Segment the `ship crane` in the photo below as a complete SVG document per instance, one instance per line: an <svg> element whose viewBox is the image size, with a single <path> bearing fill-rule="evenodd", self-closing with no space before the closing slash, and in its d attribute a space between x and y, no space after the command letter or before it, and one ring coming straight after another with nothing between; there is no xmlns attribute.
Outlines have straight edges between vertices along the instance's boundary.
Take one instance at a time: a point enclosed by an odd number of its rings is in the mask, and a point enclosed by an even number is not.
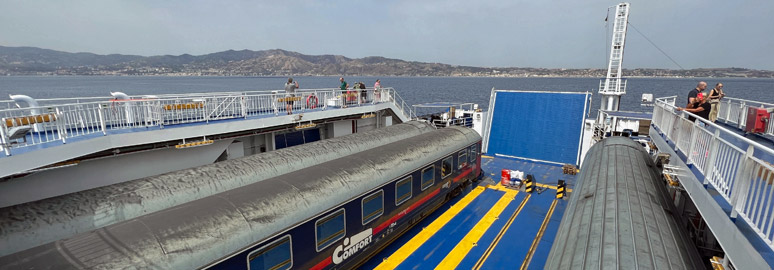
<svg viewBox="0 0 774 270"><path fill-rule="evenodd" d="M610 54L606 78L600 81L599 92L601 96L601 105L600 110L607 111L619 111L621 96L626 93L626 80L621 77L622 71L623 52L624 48L627 29L630 3L624 3L617 4L615 13ZM595 140L597 141L602 139L606 130L610 130L610 119L604 119L604 114L599 113L596 121Z"/></svg>

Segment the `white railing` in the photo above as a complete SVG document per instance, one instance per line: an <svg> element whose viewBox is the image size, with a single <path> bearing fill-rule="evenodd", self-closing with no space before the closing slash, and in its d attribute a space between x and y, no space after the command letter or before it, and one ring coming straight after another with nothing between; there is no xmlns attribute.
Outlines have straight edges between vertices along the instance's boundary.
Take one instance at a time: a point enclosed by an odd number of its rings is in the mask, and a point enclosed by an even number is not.
<svg viewBox="0 0 774 270"><path fill-rule="evenodd" d="M69 138L101 133L106 136L111 130L158 127L181 124L260 116L285 114L289 106L293 114L302 113L308 110L323 110L367 105L391 101L407 119L416 119L415 111L391 88L371 89L350 90L326 89L297 90L294 96L289 96L283 91L224 92L146 96L136 96L124 101L99 97L37 100L40 106L35 108L17 108L14 102L2 101L0 110L0 150L11 156L11 149L27 147L49 142L60 141L65 144Z"/></svg>
<svg viewBox="0 0 774 270"><path fill-rule="evenodd" d="M611 78L609 80L607 79L600 80L599 89L599 94L626 94L626 89L627 79ZM620 82L620 87L615 86Z"/></svg>
<svg viewBox="0 0 774 270"><path fill-rule="evenodd" d="M387 94L388 92L387 98L392 100L396 106L397 106L401 113L409 119L416 119L417 117L416 113L410 105L406 103L404 99L399 96L397 92L393 90L394 91L388 91Z"/></svg>
<svg viewBox="0 0 774 270"><path fill-rule="evenodd" d="M473 118L471 117L464 117L462 118L456 118L444 120L445 119L434 119L433 118L432 123L435 128L441 128L453 126L460 126L472 128L473 126Z"/></svg>
<svg viewBox="0 0 774 270"><path fill-rule="evenodd" d="M654 108L653 123L664 136L675 145L676 150L687 156L686 164L691 164L699 171L704 185L711 184L732 207L731 217L736 219L737 215L746 221L759 236L770 248L774 248L774 236L771 231L774 226L774 168L768 161L774 160L774 150L744 137L688 112L677 112L674 103L674 97L657 99ZM687 116L697 117L697 121L688 121Z"/></svg>
<svg viewBox="0 0 774 270"><path fill-rule="evenodd" d="M747 124L747 116L748 108L768 108L766 109L774 108L774 104L748 100L724 97L718 104L718 119L723 121L727 124L737 127L744 130ZM767 124L765 130L765 134L774 136L774 121L770 120ZM774 111L769 115L769 119L773 119L774 115Z"/></svg>

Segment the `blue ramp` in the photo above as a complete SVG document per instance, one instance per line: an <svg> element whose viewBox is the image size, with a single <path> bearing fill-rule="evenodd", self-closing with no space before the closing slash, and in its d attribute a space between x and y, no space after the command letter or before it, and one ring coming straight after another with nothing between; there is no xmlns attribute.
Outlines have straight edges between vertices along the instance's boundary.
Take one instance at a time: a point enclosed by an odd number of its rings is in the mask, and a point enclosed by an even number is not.
<svg viewBox="0 0 774 270"><path fill-rule="evenodd" d="M590 102L591 92L552 92L493 90L491 97L489 111L484 139L486 152L491 155L501 155L557 163L578 165L580 156L582 136L584 124Z"/></svg>

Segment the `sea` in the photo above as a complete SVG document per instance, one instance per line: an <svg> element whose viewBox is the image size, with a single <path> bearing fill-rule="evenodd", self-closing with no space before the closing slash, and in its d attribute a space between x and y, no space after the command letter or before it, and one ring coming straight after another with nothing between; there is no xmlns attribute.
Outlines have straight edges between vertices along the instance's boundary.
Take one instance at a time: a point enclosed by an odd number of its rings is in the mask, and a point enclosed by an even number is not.
<svg viewBox="0 0 774 270"><path fill-rule="evenodd" d="M11 94L23 94L39 99L74 97L109 97L111 92L119 91L131 95L265 90L281 90L288 77L214 77L122 76L5 76L0 78L0 96L5 97ZM590 115L595 115L600 101L599 89L600 78L551 78L539 77L517 78L489 77L344 77L351 86L356 82L362 82L371 88L376 79L380 79L383 87L393 87L406 102L412 105L433 102L454 102L477 103L486 111L492 88L500 90L521 90L575 92L589 92L593 93ZM726 96L762 102L774 103L774 78L628 78L626 94L622 97L621 110L630 111L651 111L652 109L641 105L642 94L649 93L656 97L679 96L678 101L685 100L688 92L696 86L699 81L707 81L710 90L716 83L723 82ZM302 89L339 88L338 77L329 76L303 76L294 78ZM420 115L427 112L419 110Z"/></svg>

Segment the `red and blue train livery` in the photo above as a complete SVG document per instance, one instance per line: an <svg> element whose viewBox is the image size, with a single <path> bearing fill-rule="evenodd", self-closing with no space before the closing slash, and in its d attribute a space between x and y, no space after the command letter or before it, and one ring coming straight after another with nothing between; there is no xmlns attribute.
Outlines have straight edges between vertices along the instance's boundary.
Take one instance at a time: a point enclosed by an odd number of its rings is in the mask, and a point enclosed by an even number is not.
<svg viewBox="0 0 774 270"><path fill-rule="evenodd" d="M356 268L481 175L481 137L470 128L450 127L411 137L227 191L26 250L0 258L0 269L240 269L347 269ZM195 175L196 170L190 169L191 177L214 177L207 175Z"/></svg>

